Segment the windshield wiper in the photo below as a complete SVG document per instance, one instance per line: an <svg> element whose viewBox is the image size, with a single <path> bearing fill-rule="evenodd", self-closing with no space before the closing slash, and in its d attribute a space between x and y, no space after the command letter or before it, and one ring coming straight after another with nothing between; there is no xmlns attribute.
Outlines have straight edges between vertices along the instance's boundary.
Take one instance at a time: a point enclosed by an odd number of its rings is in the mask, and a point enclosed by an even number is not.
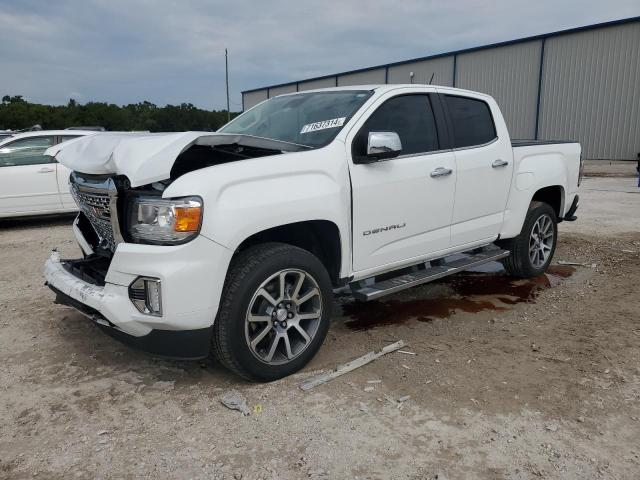
<svg viewBox="0 0 640 480"><path fill-rule="evenodd" d="M210 136L204 136L197 139L195 143L199 145L208 145L212 146L225 144L230 145L236 144L242 146L252 147L280 151L298 151L302 149L314 149L315 147L286 141L251 135L221 132Z"/></svg>
<svg viewBox="0 0 640 480"><path fill-rule="evenodd" d="M297 147L301 147L309 149L314 149L315 147L309 145L296 143L278 139L267 137L257 136L255 135L241 134L246 137L250 137L258 139L262 139L267 140L272 142L276 142L284 144L291 145Z"/></svg>

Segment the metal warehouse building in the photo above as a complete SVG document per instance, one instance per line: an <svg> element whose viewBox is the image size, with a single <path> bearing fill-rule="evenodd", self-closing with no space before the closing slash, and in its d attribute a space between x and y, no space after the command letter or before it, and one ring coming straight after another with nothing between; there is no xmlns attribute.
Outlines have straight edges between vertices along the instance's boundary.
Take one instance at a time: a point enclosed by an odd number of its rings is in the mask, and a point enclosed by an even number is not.
<svg viewBox="0 0 640 480"><path fill-rule="evenodd" d="M568 139L581 141L585 159L636 159L640 148L640 16L627 19L599 24L510 41L297 81L242 92L244 110L264 100L281 94L327 87L387 83L428 83L433 74L433 84L458 87L487 93L495 97L502 109L513 138Z"/></svg>

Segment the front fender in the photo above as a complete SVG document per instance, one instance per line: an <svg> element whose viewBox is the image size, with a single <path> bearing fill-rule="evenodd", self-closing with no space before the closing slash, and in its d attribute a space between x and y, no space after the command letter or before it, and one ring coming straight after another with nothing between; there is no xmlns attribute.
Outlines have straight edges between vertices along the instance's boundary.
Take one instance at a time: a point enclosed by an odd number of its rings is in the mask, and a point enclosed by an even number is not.
<svg viewBox="0 0 640 480"><path fill-rule="evenodd" d="M175 197L193 195L202 196L204 203L203 223L201 234L234 251L244 240L258 232L282 225L311 220L325 220L333 222L339 229L342 253L341 275L346 276L349 270L350 220L350 184L343 149L330 145L322 149L264 157L219 165L191 172L179 178L165 190L163 197Z"/></svg>

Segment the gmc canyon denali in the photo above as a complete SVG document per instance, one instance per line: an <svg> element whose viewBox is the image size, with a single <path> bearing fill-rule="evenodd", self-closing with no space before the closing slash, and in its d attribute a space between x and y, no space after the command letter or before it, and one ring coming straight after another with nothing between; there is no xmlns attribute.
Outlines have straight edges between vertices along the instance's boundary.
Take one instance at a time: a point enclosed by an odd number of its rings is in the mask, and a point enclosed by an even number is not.
<svg viewBox="0 0 640 480"><path fill-rule="evenodd" d="M382 85L325 89L278 96L251 108L215 133L128 134L100 133L50 148L47 152L71 170L70 189L81 211L72 226L84 258L62 260L54 249L43 273L58 302L75 307L113 335L154 354L183 358L202 358L212 353L221 363L246 379L266 381L284 377L302 368L319 349L329 329L333 289L349 285L355 298L364 302L488 262L501 259L508 273L520 278L541 275L552 261L557 239L557 222L575 219L582 166L579 143L511 140L498 105L491 96L452 88L423 85Z"/></svg>

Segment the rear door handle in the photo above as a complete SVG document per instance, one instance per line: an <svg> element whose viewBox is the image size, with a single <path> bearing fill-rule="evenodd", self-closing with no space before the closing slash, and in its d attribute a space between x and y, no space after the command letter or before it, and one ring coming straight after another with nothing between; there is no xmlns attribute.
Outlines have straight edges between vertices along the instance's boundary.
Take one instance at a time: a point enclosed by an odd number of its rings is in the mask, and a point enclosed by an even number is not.
<svg viewBox="0 0 640 480"><path fill-rule="evenodd" d="M492 168L497 168L501 167L506 166L510 163L509 162L501 159L496 159L492 164Z"/></svg>
<svg viewBox="0 0 640 480"><path fill-rule="evenodd" d="M451 174L452 174L452 169L448 169L443 167L438 167L430 173L431 178L447 176Z"/></svg>
<svg viewBox="0 0 640 480"><path fill-rule="evenodd" d="M54 169L47 167L43 167L36 172L38 173L50 173L54 171Z"/></svg>

